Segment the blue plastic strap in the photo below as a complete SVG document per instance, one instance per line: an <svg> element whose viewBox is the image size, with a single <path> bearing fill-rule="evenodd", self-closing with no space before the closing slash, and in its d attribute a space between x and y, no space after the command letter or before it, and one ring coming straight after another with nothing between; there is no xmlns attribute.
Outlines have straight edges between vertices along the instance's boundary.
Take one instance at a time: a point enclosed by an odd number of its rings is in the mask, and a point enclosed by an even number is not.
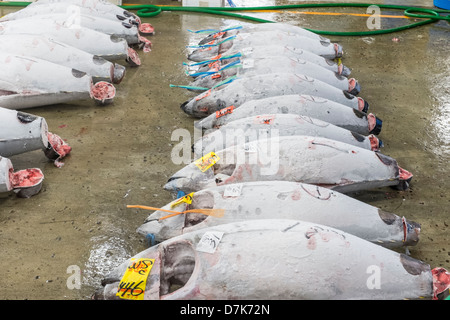
<svg viewBox="0 0 450 320"><path fill-rule="evenodd" d="M201 87L192 86L178 85L174 85L170 84L169 86L173 88L174 87L182 88L186 89L197 90L201 90L206 91L204 90L209 90L209 88Z"/></svg>
<svg viewBox="0 0 450 320"><path fill-rule="evenodd" d="M215 33L220 32L220 30L214 29L204 29L195 31L188 29L188 32L195 33Z"/></svg>
<svg viewBox="0 0 450 320"><path fill-rule="evenodd" d="M150 233L145 236L145 239L146 237L148 247L154 246L156 244L155 235Z"/></svg>
<svg viewBox="0 0 450 320"><path fill-rule="evenodd" d="M231 8L232 7L236 7L236 6L233 2L232 0L227 0L227 1Z"/></svg>
<svg viewBox="0 0 450 320"><path fill-rule="evenodd" d="M194 66L201 65L215 61L219 61L233 58L237 57L241 57L243 53L239 52L233 55L223 56L217 59L212 59L199 62L190 64L183 62L183 65L190 66Z"/></svg>
<svg viewBox="0 0 450 320"><path fill-rule="evenodd" d="M221 41L214 44L195 45L189 46L185 46L188 48L205 48L218 46L225 42L235 39L237 37L234 35L229 37L228 37Z"/></svg>

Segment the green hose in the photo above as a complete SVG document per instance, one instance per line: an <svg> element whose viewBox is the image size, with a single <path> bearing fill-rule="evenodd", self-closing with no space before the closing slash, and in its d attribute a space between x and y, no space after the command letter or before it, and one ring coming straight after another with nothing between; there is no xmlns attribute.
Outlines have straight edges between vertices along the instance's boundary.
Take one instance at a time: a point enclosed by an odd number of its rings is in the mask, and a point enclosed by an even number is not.
<svg viewBox="0 0 450 320"><path fill-rule="evenodd" d="M225 16L257 22L264 23L274 23L274 21L253 17L231 12L234 11L253 11L276 10L307 8L342 7L359 7L366 8L372 5L375 5L381 9L404 10L403 14L408 17L413 18L424 18L425 20L402 26L393 28L367 31L361 31L345 32L316 30L305 28L305 29L318 34L340 36L365 36L392 33L421 26L442 20L450 21L450 16L444 16L439 13L450 14L450 10L438 9L427 9L423 8L397 5L373 4L359 3L320 3L318 4L303 4L274 6L256 7L190 7L170 6L144 5L123 5L119 7L129 10L137 10L136 14L140 17L153 17L158 15L164 11L178 11L187 12L204 13ZM0 6L8 6L21 7L26 6L32 2L0 2Z"/></svg>
<svg viewBox="0 0 450 320"><path fill-rule="evenodd" d="M159 7L155 5L124 5L123 8L134 10L138 10L137 15L141 17L153 17L159 14L163 11L179 11L205 13L226 16L264 23L273 23L274 21L267 20L249 16L233 13L229 11L250 11L277 10L307 8L340 7L368 7L374 4L356 3L323 3L321 4L308 4L286 5L258 7L173 7L169 6L165 7ZM413 28L435 22L439 20L445 20L450 21L450 16L441 16L439 13L450 14L450 10L436 9L427 9L423 8L406 6L376 4L377 7L384 9L404 10L404 15L413 18L427 18L425 20L394 28L366 31L346 32L328 31L316 30L305 28L305 29L318 34L340 36L364 36L391 33ZM415 14L411 12L425 13L428 15L420 14Z"/></svg>

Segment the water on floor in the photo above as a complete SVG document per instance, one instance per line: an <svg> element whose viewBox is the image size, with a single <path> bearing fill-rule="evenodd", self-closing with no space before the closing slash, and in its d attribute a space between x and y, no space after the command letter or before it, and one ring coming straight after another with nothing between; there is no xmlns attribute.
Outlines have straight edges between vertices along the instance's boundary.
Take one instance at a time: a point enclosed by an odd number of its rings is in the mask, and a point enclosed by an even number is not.
<svg viewBox="0 0 450 320"><path fill-rule="evenodd" d="M61 136L73 149L62 168L57 168L39 151L11 157L15 169L40 167L46 176L41 192L32 198L22 199L10 195L0 200L0 265L4 275L0 278L1 299L35 299L58 300L89 299L105 274L121 262L146 248L149 242L134 231L148 215L148 211L125 208L129 203L160 207L172 200L172 196L162 189L168 178L182 166L173 163L170 154L177 141L172 141L171 136L175 129L187 129L192 133L194 120L182 112L179 105L196 94L180 88L170 88L170 84L190 84L183 65L190 50L186 46L194 43L202 37L188 31L236 24L244 21L225 17L183 12L164 12L155 17L142 19L155 27L156 34L150 37L154 47L150 53L139 52L143 64L137 68L127 68L125 79L117 86L117 95L113 104L101 107L89 101L30 109L26 111L46 118L50 131ZM422 224L421 238L417 246L409 248L411 256L424 261L434 267L450 268L449 225L449 195L450 117L450 59L450 25L443 21L395 34L351 37L330 36L331 40L342 45L345 53L343 61L362 86L361 96L369 102L371 111L384 121L380 136L385 145L381 152L396 159L401 166L414 174L410 190L401 191L385 188L352 194L358 199ZM346 13L366 13L363 9L351 8L298 9L291 12L261 12L248 14L275 21L283 21L318 30L339 30L343 31L366 30L366 18ZM402 18L382 18L382 28L389 28L407 22ZM293 1L255 1L250 6L293 4ZM182 5L175 1L159 1L159 5ZM427 5L418 0L409 5ZM4 14L18 9L2 9ZM305 14L320 11L323 15ZM79 273L81 281L80 287L76 280ZM385 14L401 14L394 10ZM331 11L345 14L329 15ZM397 0L388 3L402 4Z"/></svg>

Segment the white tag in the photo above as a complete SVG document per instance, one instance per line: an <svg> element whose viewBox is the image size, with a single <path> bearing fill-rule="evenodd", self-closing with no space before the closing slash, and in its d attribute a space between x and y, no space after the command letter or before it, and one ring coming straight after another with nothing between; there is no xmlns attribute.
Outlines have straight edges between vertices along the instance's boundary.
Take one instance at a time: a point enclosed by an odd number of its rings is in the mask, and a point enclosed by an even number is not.
<svg viewBox="0 0 450 320"><path fill-rule="evenodd" d="M237 184L227 185L224 192L224 197L237 197L241 195L242 187L243 189L243 185L244 184L241 183Z"/></svg>
<svg viewBox="0 0 450 320"><path fill-rule="evenodd" d="M202 237L198 244L197 243L196 250L199 251L209 253L214 253L219 244L220 241L224 233L223 232L213 231L207 231Z"/></svg>
<svg viewBox="0 0 450 320"><path fill-rule="evenodd" d="M243 55L248 55L252 53L253 52L253 48L251 47L247 47L245 48L244 48L240 50Z"/></svg>
<svg viewBox="0 0 450 320"><path fill-rule="evenodd" d="M252 59L246 59L242 61L242 67L245 69L254 67L254 60Z"/></svg>

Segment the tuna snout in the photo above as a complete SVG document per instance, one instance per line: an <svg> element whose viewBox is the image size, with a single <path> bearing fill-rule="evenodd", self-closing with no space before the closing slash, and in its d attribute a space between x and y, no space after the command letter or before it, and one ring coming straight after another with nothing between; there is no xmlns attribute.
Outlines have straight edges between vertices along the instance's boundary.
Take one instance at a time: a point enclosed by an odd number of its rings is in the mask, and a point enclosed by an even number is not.
<svg viewBox="0 0 450 320"><path fill-rule="evenodd" d="M186 114L187 112L187 105L189 102L190 101L186 101L180 105L180 107Z"/></svg>

